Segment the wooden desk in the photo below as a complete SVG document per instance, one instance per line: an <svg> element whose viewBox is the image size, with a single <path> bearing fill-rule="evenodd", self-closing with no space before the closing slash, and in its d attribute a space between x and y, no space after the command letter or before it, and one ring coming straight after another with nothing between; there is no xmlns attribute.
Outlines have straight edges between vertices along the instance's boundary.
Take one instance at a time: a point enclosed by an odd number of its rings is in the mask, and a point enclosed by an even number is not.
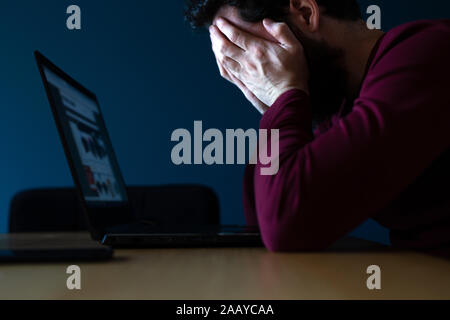
<svg viewBox="0 0 450 320"><path fill-rule="evenodd" d="M66 287L66 269L69 264L0 264L0 299L450 299L450 261L410 252L367 251L363 252L349 250L319 253L274 254L261 249L166 249L162 250L126 250L116 251L116 258L110 262L94 263L79 263L82 270L82 291L69 291ZM382 291L369 291L366 286L367 275L366 268L374 263L382 268Z"/></svg>

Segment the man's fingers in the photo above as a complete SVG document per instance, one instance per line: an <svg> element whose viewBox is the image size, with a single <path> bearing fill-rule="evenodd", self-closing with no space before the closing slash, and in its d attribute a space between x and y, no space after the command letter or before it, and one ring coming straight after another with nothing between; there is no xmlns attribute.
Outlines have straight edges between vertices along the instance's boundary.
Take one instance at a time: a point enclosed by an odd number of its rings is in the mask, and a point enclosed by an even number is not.
<svg viewBox="0 0 450 320"><path fill-rule="evenodd" d="M233 83L232 77L231 76L218 59L216 59L217 63L220 73L220 74L224 79L228 80L228 81Z"/></svg>
<svg viewBox="0 0 450 320"><path fill-rule="evenodd" d="M233 75L230 75L233 83L239 88L249 102L262 114L264 114L269 108L263 103L245 86L242 81L237 78Z"/></svg>
<svg viewBox="0 0 450 320"><path fill-rule="evenodd" d="M275 22L269 19L264 19L263 24L265 28L282 46L286 48L291 48L299 45L299 41L291 30L286 23Z"/></svg>
<svg viewBox="0 0 450 320"><path fill-rule="evenodd" d="M229 41L233 43L239 47L243 50L248 50L252 44L261 42L261 39L257 38L257 37L238 28L233 25L224 18L220 18L216 21L218 29L229 39Z"/></svg>
<svg viewBox="0 0 450 320"><path fill-rule="evenodd" d="M220 59L225 56L238 60L242 57L244 51L240 48L228 40L228 38L215 26L211 26L210 31L211 39L213 50L218 58Z"/></svg>
<svg viewBox="0 0 450 320"><path fill-rule="evenodd" d="M217 58L217 63L221 74L223 78L224 78L238 87L244 95L249 102L262 114L264 114L269 108L262 102L246 87L242 81L235 76L232 72L227 70Z"/></svg>
<svg viewBox="0 0 450 320"><path fill-rule="evenodd" d="M221 62L226 71L231 73L232 75L236 75L235 76L240 74L242 68L240 64L236 61L228 57L224 57Z"/></svg>

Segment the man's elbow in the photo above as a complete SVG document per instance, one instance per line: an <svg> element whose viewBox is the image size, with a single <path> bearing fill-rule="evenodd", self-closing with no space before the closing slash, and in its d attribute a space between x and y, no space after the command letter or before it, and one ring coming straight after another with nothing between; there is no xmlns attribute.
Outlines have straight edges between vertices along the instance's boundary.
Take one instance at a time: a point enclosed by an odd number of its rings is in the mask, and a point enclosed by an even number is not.
<svg viewBox="0 0 450 320"><path fill-rule="evenodd" d="M328 248L331 243L325 239L319 237L320 231L316 232L312 229L308 229L308 226L282 225L276 225L272 224L270 228L266 228L262 229L262 238L267 249L272 252L297 252L318 251L322 251Z"/></svg>

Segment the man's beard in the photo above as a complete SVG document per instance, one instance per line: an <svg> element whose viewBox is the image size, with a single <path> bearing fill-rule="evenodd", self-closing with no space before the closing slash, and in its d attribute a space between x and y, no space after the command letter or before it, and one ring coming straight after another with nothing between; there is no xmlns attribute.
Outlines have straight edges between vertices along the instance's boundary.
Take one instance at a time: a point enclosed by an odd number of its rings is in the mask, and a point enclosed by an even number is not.
<svg viewBox="0 0 450 320"><path fill-rule="evenodd" d="M345 72L339 63L343 56L343 51L337 48L333 48L324 42L319 42L306 37L295 27L290 26L296 36L303 45L309 68L310 78L309 82L310 96L312 107L313 124L315 126L329 119L340 111L343 102L346 96L346 76Z"/></svg>

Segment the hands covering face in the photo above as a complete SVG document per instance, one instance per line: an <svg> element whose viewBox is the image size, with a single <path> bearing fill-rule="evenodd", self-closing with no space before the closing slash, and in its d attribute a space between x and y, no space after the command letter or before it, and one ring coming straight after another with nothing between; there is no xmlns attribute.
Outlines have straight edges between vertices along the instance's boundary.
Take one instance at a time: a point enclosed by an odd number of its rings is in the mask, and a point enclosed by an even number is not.
<svg viewBox="0 0 450 320"><path fill-rule="evenodd" d="M304 54L303 47L285 23L276 23L266 19L263 23L265 28L279 43L272 42L258 37L239 29L223 18L218 18L216 25L210 27L212 45L222 77L235 84L244 94L249 101L263 114L282 94L292 89L298 89L309 92L308 84L309 74L308 68Z"/></svg>

